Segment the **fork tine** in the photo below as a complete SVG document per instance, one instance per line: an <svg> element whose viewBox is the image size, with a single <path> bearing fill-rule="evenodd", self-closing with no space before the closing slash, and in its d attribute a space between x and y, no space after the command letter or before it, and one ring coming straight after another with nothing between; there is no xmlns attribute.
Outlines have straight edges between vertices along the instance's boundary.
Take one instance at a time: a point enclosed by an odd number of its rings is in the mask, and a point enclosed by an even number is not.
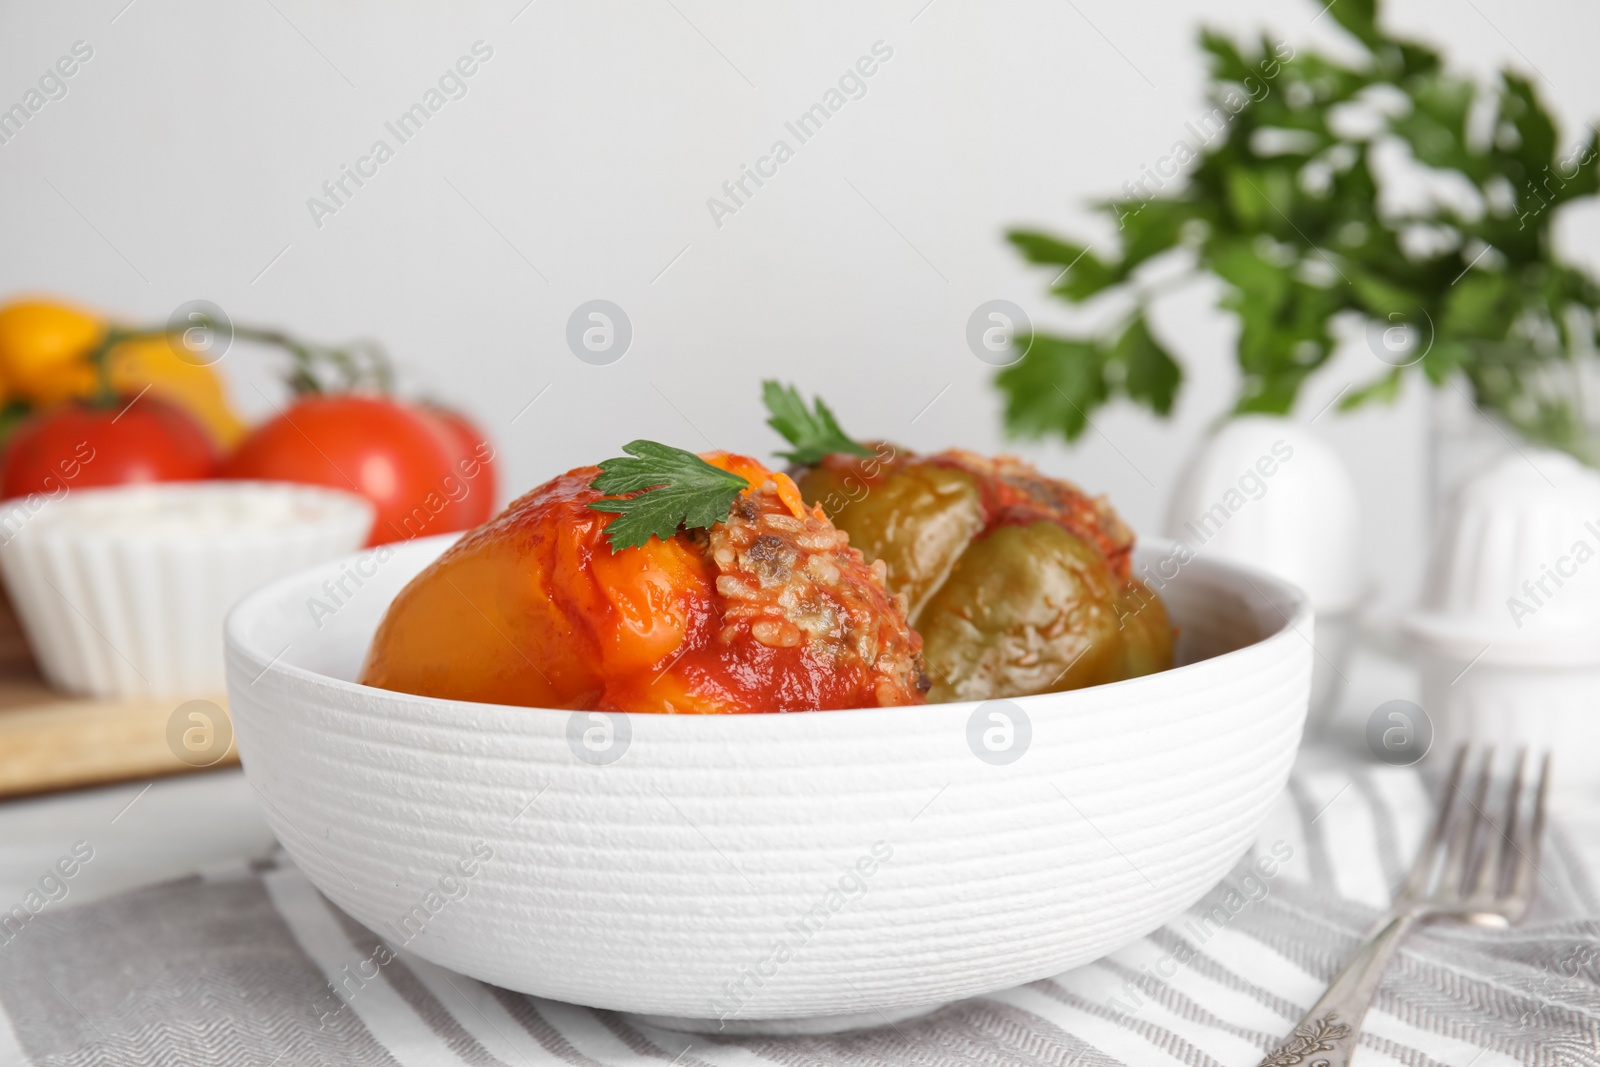
<svg viewBox="0 0 1600 1067"><path fill-rule="evenodd" d="M1437 862L1439 849L1456 804L1456 796L1468 758L1468 747L1463 744L1457 748L1450 772L1436 802L1435 818L1422 845L1400 893L1401 900L1419 900L1428 891Z"/></svg>
<svg viewBox="0 0 1600 1067"><path fill-rule="evenodd" d="M1526 912L1532 901L1533 880L1541 854L1545 827L1550 775L1551 753L1547 750L1542 759L1535 789L1534 807L1527 837L1519 841L1514 836L1512 842L1517 855L1515 872L1507 902L1508 917L1514 922L1519 920Z"/></svg>
<svg viewBox="0 0 1600 1067"><path fill-rule="evenodd" d="M1515 842L1522 816L1522 795L1525 783L1528 751L1526 745L1518 751L1513 778L1507 795L1505 820L1491 837L1473 895L1485 899L1497 898L1506 892L1514 872L1517 855Z"/></svg>
<svg viewBox="0 0 1600 1067"><path fill-rule="evenodd" d="M1448 835L1445 848L1445 865L1438 888L1439 894L1445 896L1464 896L1475 874L1472 861L1487 818L1483 812L1492 775L1494 748L1485 749L1472 798L1463 797L1468 803Z"/></svg>

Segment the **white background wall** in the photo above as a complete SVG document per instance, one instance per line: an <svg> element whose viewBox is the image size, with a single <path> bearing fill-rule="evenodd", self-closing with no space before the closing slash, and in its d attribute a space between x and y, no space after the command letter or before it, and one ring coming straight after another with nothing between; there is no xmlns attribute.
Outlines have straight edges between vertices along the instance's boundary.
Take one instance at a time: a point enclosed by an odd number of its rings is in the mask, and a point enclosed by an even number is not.
<svg viewBox="0 0 1600 1067"><path fill-rule="evenodd" d="M95 49L63 99L49 103L0 154L0 296L35 290L68 295L130 318L160 319L185 300L208 297L241 322L279 323L320 340L372 335L390 347L414 388L472 410L502 446L508 495L640 437L765 453L777 443L756 403L760 378L774 375L827 395L850 430L924 448L1002 449L998 397L963 335L976 304L1006 296L1048 326L1066 321L1043 296L1047 275L1023 267L999 234L1017 222L1108 240L1111 230L1085 207L1164 154L1202 107L1203 64L1194 42L1201 18L1241 35L1263 29L1296 45L1344 46L1312 0L974 3L970 0L742 4L724 0L435 4L277 0L99 0L0 6L0 106L10 106L78 39ZM1232 327L1203 289L1174 297L1157 324L1189 378L1176 417L1166 424L1129 408L1106 412L1081 444L1021 447L1047 469L1109 494L1138 529L1155 531L1180 464L1233 394ZM1600 6L1575 0L1400 0L1390 6L1393 25L1444 43L1459 64L1486 74L1506 61L1531 72L1565 119L1564 144L1600 113ZM1395 408L1316 421L1356 470L1364 498L1369 556L1397 604L1413 584L1426 526L1427 398L1413 388ZM862 99L852 102L734 217L716 227L705 203L879 39L894 49ZM383 129L479 39L494 49L467 87L319 229L305 201L388 132ZM622 305L636 333L625 359L601 368L578 361L563 340L568 314L596 296ZM241 408L269 413L276 357L239 347L222 364ZM1308 419L1344 386L1383 369L1358 343L1303 396L1300 415ZM1563 241L1596 266L1600 212L1563 219Z"/></svg>

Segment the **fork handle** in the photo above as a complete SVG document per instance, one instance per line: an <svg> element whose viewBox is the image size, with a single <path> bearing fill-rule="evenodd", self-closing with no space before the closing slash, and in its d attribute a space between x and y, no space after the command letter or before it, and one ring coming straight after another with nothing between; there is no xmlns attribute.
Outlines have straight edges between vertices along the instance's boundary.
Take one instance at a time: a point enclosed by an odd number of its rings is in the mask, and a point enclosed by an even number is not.
<svg viewBox="0 0 1600 1067"><path fill-rule="evenodd" d="M1379 985L1386 967L1403 937L1417 921L1416 913L1404 912L1392 917L1366 939L1290 1036L1261 1061L1260 1067L1348 1067L1354 1055L1362 1022Z"/></svg>

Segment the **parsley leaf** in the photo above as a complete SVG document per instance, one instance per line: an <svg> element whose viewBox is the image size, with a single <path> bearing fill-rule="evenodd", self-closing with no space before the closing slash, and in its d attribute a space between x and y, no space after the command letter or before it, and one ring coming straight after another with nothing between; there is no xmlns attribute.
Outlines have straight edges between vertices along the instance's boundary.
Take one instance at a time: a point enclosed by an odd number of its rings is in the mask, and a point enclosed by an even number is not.
<svg viewBox="0 0 1600 1067"><path fill-rule="evenodd" d="M620 515L607 526L605 533L613 552L646 544L651 538L670 539L680 527L691 529L704 528L726 519L736 496L750 485L747 479L711 465L690 452L648 440L635 440L622 447L629 456L607 459L599 464L601 472L589 485L607 496L644 491L628 499L604 499L587 504L590 509Z"/></svg>
<svg viewBox="0 0 1600 1067"><path fill-rule="evenodd" d="M802 397L793 386L784 386L774 380L763 381L763 403L771 414L768 424L794 446L794 451L776 454L796 465L811 465L830 454L843 453L870 457L873 452L847 436L837 423L834 415L820 397L814 401L814 410L809 410Z"/></svg>
<svg viewBox="0 0 1600 1067"><path fill-rule="evenodd" d="M1049 293L1076 308L1086 327L1069 336L1014 339L1023 358L993 379L1004 398L1008 433L1078 439L1102 405L1126 399L1168 417L1183 375L1149 323L1172 289L1198 277L1221 283L1219 306L1238 326L1231 348L1238 372L1233 412L1290 412L1308 380L1331 367L1345 317L1365 323L1376 379L1343 395L1340 410L1394 399L1408 375L1423 374L1433 386L1463 390L1481 411L1537 443L1554 446L1600 468L1600 439L1582 407L1583 387L1597 371L1595 318L1600 315L1600 274L1561 251L1558 224L1568 204L1600 202L1600 133L1588 130L1572 145L1531 77L1507 69L1493 82L1467 74L1430 43L1394 32L1385 0L1315 0L1348 37L1340 54L1291 46L1264 34L1254 43L1203 30L1199 41L1208 70L1205 96L1226 120L1218 131L1192 129L1173 149L1176 177L1125 188L1094 208L1117 239L1089 242L1030 229L1006 234L1025 261L1047 267ZM1377 208L1404 181L1381 164L1380 153L1391 146L1495 208L1478 213L1440 196L1399 214ZM1397 371L1380 337L1402 323L1416 329L1418 353ZM1368 130L1341 121L1342 110L1375 94L1393 102ZM1478 136L1479 115L1493 115L1493 135ZM1119 317L1100 309L1132 308Z"/></svg>
<svg viewBox="0 0 1600 1067"><path fill-rule="evenodd" d="M1001 370L995 382L1006 396L1005 419L1009 434L1024 438L1039 438L1051 433L1060 433L1069 441L1075 440L1089 427L1089 413L1104 404L1111 388L1105 368L1114 358L1105 343L1043 334L1018 335L1013 342L1026 353L1023 359Z"/></svg>

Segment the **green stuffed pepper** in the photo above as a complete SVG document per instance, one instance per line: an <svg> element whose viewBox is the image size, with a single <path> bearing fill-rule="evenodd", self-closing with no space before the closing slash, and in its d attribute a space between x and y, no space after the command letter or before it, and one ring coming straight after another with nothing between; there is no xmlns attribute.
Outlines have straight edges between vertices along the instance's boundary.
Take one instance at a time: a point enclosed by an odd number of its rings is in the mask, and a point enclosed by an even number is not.
<svg viewBox="0 0 1600 1067"><path fill-rule="evenodd" d="M982 700L1080 688L1152 673L1172 666L1173 630L1157 595L1130 573L1131 533L1105 502L1012 457L990 458L958 450L923 456L909 455L885 444L863 446L850 442L851 450L813 458L795 473L806 501L819 504L867 557L885 562L889 590L906 598L909 622L923 637L925 658L933 683L930 701Z"/></svg>

